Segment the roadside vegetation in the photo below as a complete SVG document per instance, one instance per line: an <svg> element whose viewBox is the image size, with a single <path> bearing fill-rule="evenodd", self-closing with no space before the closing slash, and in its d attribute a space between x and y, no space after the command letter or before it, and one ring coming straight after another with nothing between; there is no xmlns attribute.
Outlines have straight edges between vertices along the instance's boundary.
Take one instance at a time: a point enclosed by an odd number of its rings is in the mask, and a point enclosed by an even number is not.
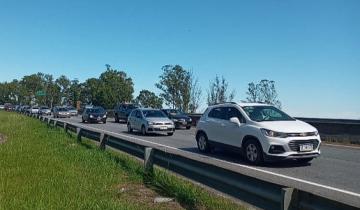
<svg viewBox="0 0 360 210"><path fill-rule="evenodd" d="M0 132L2 139L7 139L0 144L0 209L244 209L236 203L207 191L191 183L179 178L160 169L155 169L154 175L149 177L144 174L142 164L137 160L125 154L112 151L100 151L94 144L87 140L80 144L76 143L76 139L59 128L50 128L34 119L13 113L0 111ZM160 196L174 198L174 201L165 203L155 203L154 199Z"/></svg>

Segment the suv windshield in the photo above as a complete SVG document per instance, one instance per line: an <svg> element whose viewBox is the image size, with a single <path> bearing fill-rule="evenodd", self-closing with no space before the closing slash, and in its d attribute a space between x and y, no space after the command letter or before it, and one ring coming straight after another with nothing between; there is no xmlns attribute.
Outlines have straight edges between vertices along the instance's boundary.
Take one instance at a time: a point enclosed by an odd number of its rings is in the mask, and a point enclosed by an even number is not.
<svg viewBox="0 0 360 210"><path fill-rule="evenodd" d="M166 112L169 113L171 115L182 115L182 113L180 111L173 109L169 110Z"/></svg>
<svg viewBox="0 0 360 210"><path fill-rule="evenodd" d="M162 111L156 110L144 110L142 111L145 118L167 118L167 117Z"/></svg>
<svg viewBox="0 0 360 210"><path fill-rule="evenodd" d="M272 106L244 106L246 107L242 107L251 120L259 122L266 121L294 121L296 120L285 113L278 109Z"/></svg>
<svg viewBox="0 0 360 210"><path fill-rule="evenodd" d="M103 113L106 111L102 108L91 108L91 110L90 108L88 112L91 113Z"/></svg>
<svg viewBox="0 0 360 210"><path fill-rule="evenodd" d="M62 112L67 111L69 111L65 108L58 108L58 111Z"/></svg>

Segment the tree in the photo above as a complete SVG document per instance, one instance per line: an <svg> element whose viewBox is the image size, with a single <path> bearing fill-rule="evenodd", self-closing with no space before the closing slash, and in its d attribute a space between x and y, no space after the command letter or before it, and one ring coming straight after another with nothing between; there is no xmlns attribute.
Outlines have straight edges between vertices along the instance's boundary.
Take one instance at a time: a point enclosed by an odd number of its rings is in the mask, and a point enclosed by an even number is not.
<svg viewBox="0 0 360 210"><path fill-rule="evenodd" d="M134 86L132 78L128 77L124 71L120 71L111 68L111 66L107 64L106 66L107 70L101 74L99 79L100 83L100 93L103 100L102 105L107 108L113 108L114 105L125 102L130 102L133 98Z"/></svg>
<svg viewBox="0 0 360 210"><path fill-rule="evenodd" d="M190 92L191 92L190 96L190 100L189 111L191 113L196 113L196 112L200 106L200 102L202 94L202 91L199 85L198 80L193 74L191 71L191 88Z"/></svg>
<svg viewBox="0 0 360 210"><path fill-rule="evenodd" d="M156 85L162 92L160 95L161 98L163 98L166 105L180 110L184 112L188 112L189 110L191 94L191 86L192 78L191 73L183 68L182 66L178 65L173 66L171 65L166 65L162 67L163 73L160 77L160 81Z"/></svg>
<svg viewBox="0 0 360 210"><path fill-rule="evenodd" d="M142 90L141 92L140 90L139 96L137 96L134 102L144 107L150 107L158 109L162 109L163 99L157 96L156 95L156 94L148 90Z"/></svg>
<svg viewBox="0 0 360 210"><path fill-rule="evenodd" d="M61 95L61 104L68 104L69 100L69 91L71 83L70 79L63 75L62 75L57 79L55 80L56 84L60 87Z"/></svg>
<svg viewBox="0 0 360 210"><path fill-rule="evenodd" d="M281 108L281 103L278 99L278 95L275 86L275 82L271 80L263 79L257 84L256 84L252 82L248 84L248 91L246 94L248 95L247 100L249 102L260 102L264 103L271 104L279 108Z"/></svg>
<svg viewBox="0 0 360 210"><path fill-rule="evenodd" d="M234 90L230 92L229 93L228 87L228 83L223 76L220 80L219 76L216 76L214 80L210 82L207 99L207 102L209 106L214 104L228 102L233 100L235 96L235 92Z"/></svg>

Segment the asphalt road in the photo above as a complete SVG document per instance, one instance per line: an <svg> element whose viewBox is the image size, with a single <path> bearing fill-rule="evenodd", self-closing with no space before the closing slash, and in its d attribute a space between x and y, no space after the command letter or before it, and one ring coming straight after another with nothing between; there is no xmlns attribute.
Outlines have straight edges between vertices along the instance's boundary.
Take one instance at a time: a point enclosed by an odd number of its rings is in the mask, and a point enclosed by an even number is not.
<svg viewBox="0 0 360 210"><path fill-rule="evenodd" d="M294 161L289 161L277 163L272 163L258 168L280 174L308 181L327 186L356 193L360 193L360 149L356 148L337 146L332 146L322 145L321 150L322 156L314 160L309 164L299 164ZM138 138L169 146L196 153L198 153L195 138L195 129L187 130L176 130L175 134L172 136L157 135L145 136L135 133L131 134L127 133L126 124L115 123L113 119L108 119L107 124L85 124L88 126L130 136L135 136ZM215 152L209 155L213 157L234 163L247 165L239 154L221 150L216 150ZM81 121L81 117L72 117L72 118L63 119L69 122L83 124Z"/></svg>

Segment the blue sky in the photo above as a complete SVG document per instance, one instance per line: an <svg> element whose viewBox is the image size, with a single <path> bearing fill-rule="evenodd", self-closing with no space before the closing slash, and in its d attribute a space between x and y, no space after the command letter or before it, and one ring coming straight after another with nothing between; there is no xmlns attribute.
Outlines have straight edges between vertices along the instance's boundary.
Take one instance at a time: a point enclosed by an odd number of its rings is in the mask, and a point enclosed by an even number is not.
<svg viewBox="0 0 360 210"><path fill-rule="evenodd" d="M137 94L142 88L158 92L154 85L161 73L161 67L166 64L179 64L195 73L203 89L205 103L207 89L211 80L217 75L223 75L229 82L230 87L236 90L236 101L246 98L245 92L249 82L258 81L264 78L275 80L280 99L284 110L295 116L321 117L360 118L360 0L298 0L226 1L211 0L197 1L193 0L115 1L94 1L84 0L74 1L56 0L36 1L0 0L0 81L7 81L37 72L50 73L57 77L62 74L82 81L90 77L98 77L107 63L118 69L126 71L134 80Z"/></svg>

